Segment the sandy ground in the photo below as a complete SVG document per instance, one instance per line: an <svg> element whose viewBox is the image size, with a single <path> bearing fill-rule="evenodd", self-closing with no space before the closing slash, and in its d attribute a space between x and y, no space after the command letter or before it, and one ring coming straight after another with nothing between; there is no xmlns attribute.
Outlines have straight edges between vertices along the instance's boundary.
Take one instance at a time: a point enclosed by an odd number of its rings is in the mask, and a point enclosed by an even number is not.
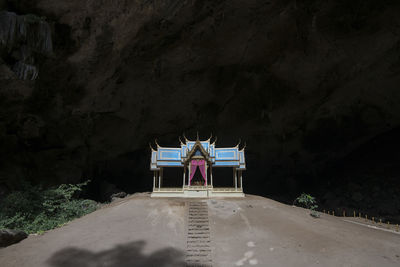
<svg viewBox="0 0 400 267"><path fill-rule="evenodd" d="M289 206L262 197L248 196L243 199L218 199L198 200L208 202L213 266L372 266L400 266L400 234L384 231L345 221L340 217L335 217L323 214L319 219L312 218L306 210ZM19 243L0 250L0 266L31 267L46 267L143 266L185 266L186 240L186 221L187 203L194 200L180 199L150 199L148 195L136 195L108 206L59 228L38 236L31 236Z"/></svg>

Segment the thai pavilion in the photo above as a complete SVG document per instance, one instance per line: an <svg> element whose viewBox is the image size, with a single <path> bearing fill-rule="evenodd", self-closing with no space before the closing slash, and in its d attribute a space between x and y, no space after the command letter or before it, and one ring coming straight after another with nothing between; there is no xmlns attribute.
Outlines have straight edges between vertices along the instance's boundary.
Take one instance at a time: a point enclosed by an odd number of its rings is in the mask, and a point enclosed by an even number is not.
<svg viewBox="0 0 400 267"><path fill-rule="evenodd" d="M156 150L151 147L151 160L150 169L154 172L153 181L153 191L150 197L244 197L242 177L242 173L246 168L244 151L245 147L239 150L239 144L234 147L220 148L215 147L216 137L213 143L210 142L211 137L205 141L200 141L197 134L197 140L191 141L184 136L185 143L180 140L180 147L175 148L167 147L160 147L156 141L157 148ZM163 187L163 168L182 168L182 187ZM233 172L232 187L213 187L213 181L222 177L213 177L213 168L232 168ZM200 179L194 179L197 168L199 170L196 174L201 174Z"/></svg>

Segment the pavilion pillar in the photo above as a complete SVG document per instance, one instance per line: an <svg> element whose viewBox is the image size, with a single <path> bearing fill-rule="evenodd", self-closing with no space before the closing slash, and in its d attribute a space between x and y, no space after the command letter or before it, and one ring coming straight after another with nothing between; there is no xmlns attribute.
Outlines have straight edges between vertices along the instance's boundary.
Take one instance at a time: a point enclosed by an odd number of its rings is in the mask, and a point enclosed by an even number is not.
<svg viewBox="0 0 400 267"><path fill-rule="evenodd" d="M235 191L237 191L237 170L234 168L233 167L234 177Z"/></svg>
<svg viewBox="0 0 400 267"><path fill-rule="evenodd" d="M233 187L235 184L235 170L233 167Z"/></svg>
<svg viewBox="0 0 400 267"><path fill-rule="evenodd" d="M243 191L243 187L242 176L242 170L240 170L240 187L241 191Z"/></svg>
<svg viewBox="0 0 400 267"><path fill-rule="evenodd" d="M213 186L213 180L212 167L212 163L210 166L210 182L212 188Z"/></svg>
<svg viewBox="0 0 400 267"><path fill-rule="evenodd" d="M153 174L153 192L155 189L156 175L156 171L154 171Z"/></svg>
<svg viewBox="0 0 400 267"><path fill-rule="evenodd" d="M235 191L237 191L237 172L235 168L233 168L233 183L235 186Z"/></svg>
<svg viewBox="0 0 400 267"><path fill-rule="evenodd" d="M158 191L160 191L161 177L161 169L163 168L160 168L160 171L158 173Z"/></svg>
<svg viewBox="0 0 400 267"><path fill-rule="evenodd" d="M191 186L191 179L190 181L191 173L191 162L189 162L188 178L188 186Z"/></svg>
<svg viewBox="0 0 400 267"><path fill-rule="evenodd" d="M160 169L161 175L161 187L163 184L163 168Z"/></svg>
<svg viewBox="0 0 400 267"><path fill-rule="evenodd" d="M209 164L205 163L205 171L206 177L205 182L205 186L208 186L208 177L207 173L208 165Z"/></svg>
<svg viewBox="0 0 400 267"><path fill-rule="evenodd" d="M183 190L185 186L186 174L186 165L184 166L183 175L183 183L182 188Z"/></svg>

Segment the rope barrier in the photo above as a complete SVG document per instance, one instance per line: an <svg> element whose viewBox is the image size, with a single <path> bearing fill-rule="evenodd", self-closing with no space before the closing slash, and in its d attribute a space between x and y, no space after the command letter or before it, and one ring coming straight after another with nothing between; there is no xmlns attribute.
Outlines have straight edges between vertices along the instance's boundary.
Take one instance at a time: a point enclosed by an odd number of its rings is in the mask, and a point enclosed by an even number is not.
<svg viewBox="0 0 400 267"><path fill-rule="evenodd" d="M379 219L373 216L368 219L368 215L364 213L364 218L365 222L373 224L376 224L384 228L390 229L388 230L399 232L400 228L399 224L391 224L390 221L386 221L386 219L384 224L381 218ZM345 218L351 217L355 218L362 219L362 213L358 211L358 216L356 210L353 210L353 212L352 217L349 213L349 216L346 216L346 211L344 208L342 211L342 217L347 217ZM335 210L331 210L333 211L323 209L322 212L325 214L335 216ZM336 216L340 216L338 212ZM386 224L386 228L385 226L385 222ZM340 209L335 209L338 210Z"/></svg>

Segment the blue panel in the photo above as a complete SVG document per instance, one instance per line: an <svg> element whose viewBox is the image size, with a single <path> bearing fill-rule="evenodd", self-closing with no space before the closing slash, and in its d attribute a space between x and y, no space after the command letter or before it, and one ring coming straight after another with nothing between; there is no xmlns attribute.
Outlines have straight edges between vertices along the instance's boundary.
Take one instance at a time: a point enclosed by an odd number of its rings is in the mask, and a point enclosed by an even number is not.
<svg viewBox="0 0 400 267"><path fill-rule="evenodd" d="M218 149L219 148L215 149L215 156L216 160L239 160L238 153L238 149L236 148L224 148Z"/></svg>
<svg viewBox="0 0 400 267"><path fill-rule="evenodd" d="M163 162L159 162L158 161L157 166L162 167L183 167L182 163L181 162L167 161L161 161Z"/></svg>
<svg viewBox="0 0 400 267"><path fill-rule="evenodd" d="M213 157L215 156L215 152L214 145L211 145L210 148L210 156Z"/></svg>
<svg viewBox="0 0 400 267"><path fill-rule="evenodd" d="M192 149L195 143L196 142L187 142L187 146L189 151Z"/></svg>
<svg viewBox="0 0 400 267"><path fill-rule="evenodd" d="M186 145L182 145L181 149L181 153L182 157L186 157L186 150L187 146Z"/></svg>
<svg viewBox="0 0 400 267"><path fill-rule="evenodd" d="M201 142L201 144L205 150L206 151L208 152L209 144L209 142Z"/></svg>
<svg viewBox="0 0 400 267"><path fill-rule="evenodd" d="M181 159L181 153L180 148L169 148L167 149L163 148L159 148L157 158L158 161L163 160L176 160L180 161Z"/></svg>
<svg viewBox="0 0 400 267"><path fill-rule="evenodd" d="M216 161L214 165L215 166L239 166L239 162L235 161Z"/></svg>

